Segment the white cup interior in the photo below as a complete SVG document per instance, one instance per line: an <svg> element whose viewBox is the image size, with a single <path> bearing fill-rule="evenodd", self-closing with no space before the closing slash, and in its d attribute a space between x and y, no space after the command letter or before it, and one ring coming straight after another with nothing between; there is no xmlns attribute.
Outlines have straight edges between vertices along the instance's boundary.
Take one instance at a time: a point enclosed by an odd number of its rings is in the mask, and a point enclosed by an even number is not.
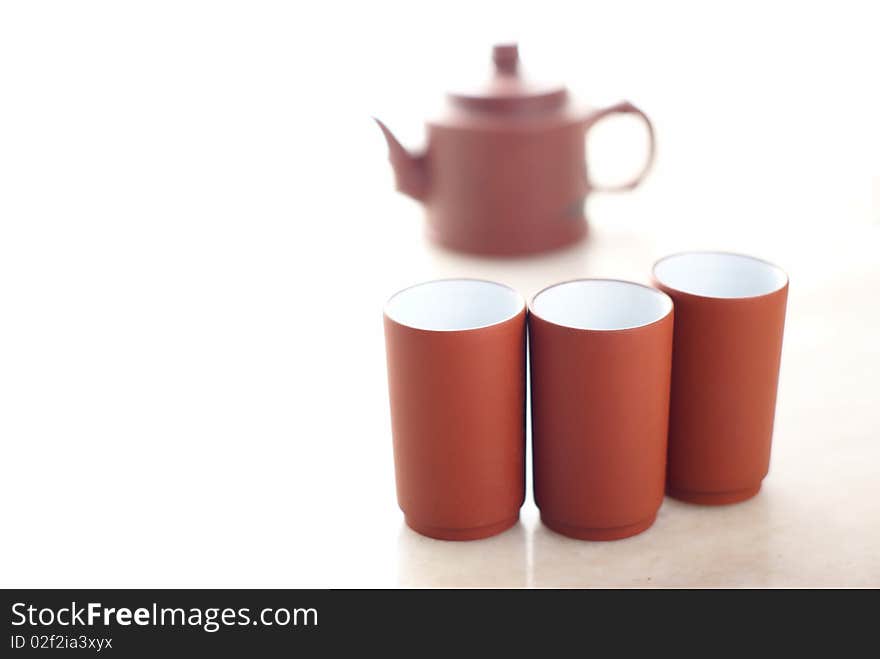
<svg viewBox="0 0 880 659"><path fill-rule="evenodd" d="M654 267L654 275L657 281L671 289L705 297L726 298L742 298L766 295L784 287L788 281L784 271L777 266L753 257L736 254L712 252L693 252L673 255L660 260Z"/></svg>
<svg viewBox="0 0 880 659"><path fill-rule="evenodd" d="M667 295L655 289L635 283L613 280L585 279L561 283L543 290L536 295L532 303L532 312L543 320L566 327L589 330L617 330L635 328L650 324L664 318L672 309L672 301Z"/></svg>
<svg viewBox="0 0 880 659"><path fill-rule="evenodd" d="M437 331L458 331L487 327L511 319L523 310L525 304L523 298L514 290L504 285L488 281L469 279L451 279L426 282L403 290L394 295L386 304L385 313L394 321L413 328Z"/></svg>

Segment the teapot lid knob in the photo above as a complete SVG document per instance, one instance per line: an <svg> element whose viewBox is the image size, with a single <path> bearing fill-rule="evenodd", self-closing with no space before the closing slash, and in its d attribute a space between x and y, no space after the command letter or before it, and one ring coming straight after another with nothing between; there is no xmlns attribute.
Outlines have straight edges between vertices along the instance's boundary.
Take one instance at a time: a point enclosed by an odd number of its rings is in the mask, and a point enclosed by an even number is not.
<svg viewBox="0 0 880 659"><path fill-rule="evenodd" d="M557 110L564 106L567 100L567 93L564 87L560 85L536 83L520 72L519 53L517 43L510 41L495 45L492 50L494 69L487 80L469 89L449 93L448 96L454 106L462 109L479 111L485 119L487 112L522 115Z"/></svg>
<svg viewBox="0 0 880 659"><path fill-rule="evenodd" d="M501 44L493 46L493 52L492 57L498 74L513 75L517 74L519 61L518 46L513 42L508 44Z"/></svg>

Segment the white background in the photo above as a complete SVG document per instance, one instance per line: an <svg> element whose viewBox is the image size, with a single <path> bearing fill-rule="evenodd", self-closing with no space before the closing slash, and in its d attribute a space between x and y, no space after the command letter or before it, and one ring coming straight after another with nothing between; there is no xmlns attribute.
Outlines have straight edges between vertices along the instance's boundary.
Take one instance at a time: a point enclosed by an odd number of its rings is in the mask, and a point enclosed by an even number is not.
<svg viewBox="0 0 880 659"><path fill-rule="evenodd" d="M255 585L880 585L880 488L877 477L880 263L880 49L873 3L490 2L445 3L153 2L5 2L0 8L0 583L6 585ZM654 529L618 543L577 543L540 527L529 495L522 524L496 539L459 545L425 540L405 529L395 502L381 323L383 301L404 285L439 276L484 276L515 285L525 296L558 279L590 275L646 279L652 262L664 253L693 247L742 251L773 260L790 272L792 284L772 469L761 495L749 503L713 510L666 501ZM646 184L630 195L601 195L590 200L591 240L541 258L490 261L454 255L425 244L420 207L394 192L384 143L369 115L381 116L411 146L423 139L421 122L446 86L484 74L492 42L518 38L527 70L567 82L574 93L596 104L628 97L653 117L658 135L658 164ZM596 176L622 176L638 162L643 136L635 124L611 120L589 140Z"/></svg>

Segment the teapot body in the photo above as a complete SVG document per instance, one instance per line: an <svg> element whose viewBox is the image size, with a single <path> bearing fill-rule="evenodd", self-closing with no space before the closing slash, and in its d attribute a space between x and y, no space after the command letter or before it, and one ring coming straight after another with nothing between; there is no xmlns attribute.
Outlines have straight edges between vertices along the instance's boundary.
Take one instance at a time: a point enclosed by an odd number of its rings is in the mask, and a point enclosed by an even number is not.
<svg viewBox="0 0 880 659"><path fill-rule="evenodd" d="M449 93L447 107L437 120L428 122L427 148L420 152L407 151L381 121L376 120L386 140L398 190L425 204L429 235L438 243L452 249L479 254L516 255L544 251L574 242L586 234L585 203L588 193L597 189L630 190L644 178L654 158L653 127L645 114L626 100L600 109L586 109L571 102L565 87L535 83L520 75L517 45L497 45L493 51L494 72L483 86L461 93ZM634 114L644 122L649 137L648 155L641 170L631 181L612 187L594 185L589 179L586 155L586 133L599 119L612 114Z"/></svg>
<svg viewBox="0 0 880 659"><path fill-rule="evenodd" d="M488 255L513 255L548 250L574 242L584 236L587 226L584 214L584 203L590 188L586 171L584 121L582 117L567 115L553 118L520 118L482 123L478 121L441 121L429 123L426 163L430 185L424 198L429 236L436 242L455 250Z"/></svg>

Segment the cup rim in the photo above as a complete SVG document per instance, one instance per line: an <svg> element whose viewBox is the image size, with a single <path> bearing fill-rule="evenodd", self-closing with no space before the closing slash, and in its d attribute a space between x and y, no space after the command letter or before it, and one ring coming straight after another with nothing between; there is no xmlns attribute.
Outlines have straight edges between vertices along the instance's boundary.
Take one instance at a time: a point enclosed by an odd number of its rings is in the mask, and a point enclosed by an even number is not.
<svg viewBox="0 0 880 659"><path fill-rule="evenodd" d="M518 290L506 284L488 279L468 277L446 277L421 281L398 290L387 299L383 308L383 315L390 321L402 327L415 331L440 334L445 333L475 332L504 324L514 319L527 310L526 300ZM402 321L389 313L389 307L391 303L397 296L418 287L430 284L442 283L444 282L474 282L493 285L507 290L513 293L518 304L514 312L499 320L474 327L454 328L430 328L416 326Z"/></svg>
<svg viewBox="0 0 880 659"><path fill-rule="evenodd" d="M721 250L685 250L666 255L655 261L651 270L652 279L659 285L678 294L684 295L707 300L726 301L757 299L777 294L789 287L789 276L785 270L771 261L743 253ZM685 290L661 281L657 274L658 264L673 258L692 255L711 255L732 256L749 260L765 265L782 275L782 284L767 292L753 295L723 296L703 294Z"/></svg>
<svg viewBox="0 0 880 659"><path fill-rule="evenodd" d="M674 303L670 296L660 289L646 284L618 278L604 278L582 277L557 282L541 289L531 296L528 306L529 315L534 316L543 322L553 326L570 331L581 332L613 333L618 332L635 332L656 325L664 321L674 313ZM658 318L647 323L629 326L613 328L590 328L576 327L555 322L546 318L534 310L535 301L540 295L553 288L579 282L609 282L620 283L646 289L651 292L662 297L668 305L666 312Z"/></svg>

